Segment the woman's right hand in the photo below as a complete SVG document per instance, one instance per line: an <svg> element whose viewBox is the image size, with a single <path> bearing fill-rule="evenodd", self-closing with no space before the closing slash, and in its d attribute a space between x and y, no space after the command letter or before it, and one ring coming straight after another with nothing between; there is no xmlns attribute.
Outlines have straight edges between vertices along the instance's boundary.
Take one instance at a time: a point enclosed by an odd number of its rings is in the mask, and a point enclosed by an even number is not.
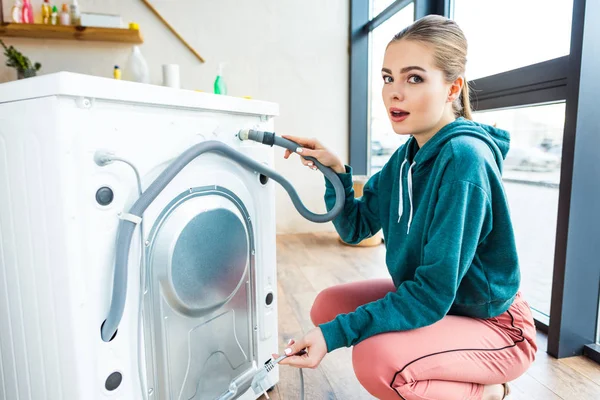
<svg viewBox="0 0 600 400"><path fill-rule="evenodd" d="M297 150L297 152L301 157L301 162L305 165L314 170L318 169L313 162L305 159L304 156L309 156L315 158L322 164L333 169L338 174L346 172L343 162L333 153L326 148L315 138L305 138L286 135L281 136L296 143L303 147ZM285 159L288 159L292 152L286 149L284 156Z"/></svg>

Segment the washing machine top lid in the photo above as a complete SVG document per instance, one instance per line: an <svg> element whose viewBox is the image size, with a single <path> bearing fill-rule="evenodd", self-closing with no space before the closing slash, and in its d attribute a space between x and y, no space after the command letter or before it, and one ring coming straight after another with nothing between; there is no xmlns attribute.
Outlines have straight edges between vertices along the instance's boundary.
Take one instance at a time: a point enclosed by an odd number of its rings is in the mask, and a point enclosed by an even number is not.
<svg viewBox="0 0 600 400"><path fill-rule="evenodd" d="M217 95L189 90L177 89L150 84L146 84L68 72L59 72L5 83L0 85L0 103L52 96L80 96L100 99L121 101L133 103L186 108L233 112L236 113L275 116L279 113L278 104L229 96Z"/></svg>

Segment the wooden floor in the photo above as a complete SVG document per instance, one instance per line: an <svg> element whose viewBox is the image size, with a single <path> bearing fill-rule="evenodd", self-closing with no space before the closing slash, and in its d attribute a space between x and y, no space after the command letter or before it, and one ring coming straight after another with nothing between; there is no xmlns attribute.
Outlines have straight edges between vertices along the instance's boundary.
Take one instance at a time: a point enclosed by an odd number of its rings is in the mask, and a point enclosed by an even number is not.
<svg viewBox="0 0 600 400"><path fill-rule="evenodd" d="M335 234L304 234L300 235L280 235L277 240L279 291L278 303L279 311L279 345L282 350L290 338L298 338L313 327L309 317L310 307L318 292L326 287L346 282L375 278L389 277L385 266L385 249L383 245L369 248L356 248L340 244ZM511 383L512 400L550 400L554 399L577 400L600 400L600 366L584 357L576 357L557 360L546 354L547 336L538 333L539 349L535 363L526 374ZM343 348L328 354L316 370L304 370L305 382L305 399L310 400L333 399L374 399L359 384L352 370L351 349ZM269 393L270 399L295 400L299 398L299 372L296 368L281 366L280 371L280 383Z"/></svg>

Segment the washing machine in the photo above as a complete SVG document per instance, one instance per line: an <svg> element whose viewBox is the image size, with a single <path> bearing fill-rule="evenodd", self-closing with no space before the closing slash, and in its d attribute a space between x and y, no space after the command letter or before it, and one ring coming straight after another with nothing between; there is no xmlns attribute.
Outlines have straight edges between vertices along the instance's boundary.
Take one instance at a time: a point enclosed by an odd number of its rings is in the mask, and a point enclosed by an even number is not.
<svg viewBox="0 0 600 400"><path fill-rule="evenodd" d="M102 330L112 303L119 224L132 216L126 212L172 161L192 146L208 141L220 142L266 167L274 167L273 147L250 141L239 141L239 129L273 130L273 118L278 112L277 104L63 72L0 84L0 330L0 400L67 400L134 399L177 400L233 398L248 400L261 396L250 388L252 377L278 350L275 221L275 189L273 180L216 152L203 153L180 170L136 220L128 259L122 316L114 335L102 337ZM277 365L268 372L268 385L278 383ZM99 163L109 155L111 162Z"/></svg>

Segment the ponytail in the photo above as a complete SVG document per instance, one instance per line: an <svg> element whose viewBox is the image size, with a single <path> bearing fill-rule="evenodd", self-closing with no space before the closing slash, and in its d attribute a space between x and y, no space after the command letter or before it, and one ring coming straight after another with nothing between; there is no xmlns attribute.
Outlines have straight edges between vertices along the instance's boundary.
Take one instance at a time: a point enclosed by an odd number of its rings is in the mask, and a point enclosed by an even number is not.
<svg viewBox="0 0 600 400"><path fill-rule="evenodd" d="M469 86L467 81L465 78L460 97L460 115L469 120L472 120L472 113L470 100L469 95Z"/></svg>

